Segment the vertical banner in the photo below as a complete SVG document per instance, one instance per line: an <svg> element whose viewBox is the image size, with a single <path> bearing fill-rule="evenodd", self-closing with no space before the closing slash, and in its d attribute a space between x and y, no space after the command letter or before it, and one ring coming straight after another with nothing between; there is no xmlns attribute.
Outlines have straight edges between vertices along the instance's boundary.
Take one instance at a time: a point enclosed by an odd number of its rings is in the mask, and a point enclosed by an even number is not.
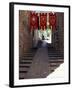
<svg viewBox="0 0 72 90"><path fill-rule="evenodd" d="M46 30L47 24L47 13L40 13L40 28L44 30L45 28Z"/></svg>
<svg viewBox="0 0 72 90"><path fill-rule="evenodd" d="M30 13L30 30L34 30L38 28L38 17L37 13L31 12Z"/></svg>
<svg viewBox="0 0 72 90"><path fill-rule="evenodd" d="M53 12L49 13L49 23L51 27L52 25L52 30L55 30L56 28L56 13L51 13Z"/></svg>

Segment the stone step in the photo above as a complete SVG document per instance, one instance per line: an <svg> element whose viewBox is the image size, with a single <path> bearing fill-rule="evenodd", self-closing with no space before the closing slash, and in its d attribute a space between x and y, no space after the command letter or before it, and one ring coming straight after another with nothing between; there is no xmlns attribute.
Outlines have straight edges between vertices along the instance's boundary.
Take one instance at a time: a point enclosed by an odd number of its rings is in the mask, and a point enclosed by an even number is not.
<svg viewBox="0 0 72 90"><path fill-rule="evenodd" d="M19 68L30 68L30 66L19 66Z"/></svg>
<svg viewBox="0 0 72 90"><path fill-rule="evenodd" d="M31 64L33 62L20 62L20 64Z"/></svg>
<svg viewBox="0 0 72 90"><path fill-rule="evenodd" d="M19 60L24 60L33 59L33 57L23 57Z"/></svg>
<svg viewBox="0 0 72 90"><path fill-rule="evenodd" d="M50 66L59 66L61 64L59 63L50 63Z"/></svg>
<svg viewBox="0 0 72 90"><path fill-rule="evenodd" d="M21 57L25 59L25 58L29 58L30 59L34 57L30 56L24 56L26 57Z"/></svg>
<svg viewBox="0 0 72 90"><path fill-rule="evenodd" d="M51 67L50 70L50 71L54 70L53 71L58 67Z"/></svg>
<svg viewBox="0 0 72 90"><path fill-rule="evenodd" d="M25 58L19 61L28 60L34 60L31 58Z"/></svg>
<svg viewBox="0 0 72 90"><path fill-rule="evenodd" d="M59 53L54 51L51 51L47 53L51 55L53 55L51 54L55 55L63 55L63 53L61 54L59 51Z"/></svg>
<svg viewBox="0 0 72 90"><path fill-rule="evenodd" d="M55 60L57 61L52 60L48 62L51 63L63 63L65 61L59 61Z"/></svg>
<svg viewBox="0 0 72 90"><path fill-rule="evenodd" d="M50 65L50 67L58 67L59 65L60 64L56 65Z"/></svg>
<svg viewBox="0 0 72 90"><path fill-rule="evenodd" d="M27 73L29 71L19 71L19 73Z"/></svg>
<svg viewBox="0 0 72 90"><path fill-rule="evenodd" d="M49 59L55 59L53 60L58 59L64 59L61 57L49 57Z"/></svg>
<svg viewBox="0 0 72 90"><path fill-rule="evenodd" d="M25 66L23 67L27 66L31 66L31 64L23 64L25 63L21 64L23 63L19 64L20 67L22 67Z"/></svg>
<svg viewBox="0 0 72 90"><path fill-rule="evenodd" d="M63 55L55 54L51 54L53 53L47 55L50 56L58 56L63 57Z"/></svg>
<svg viewBox="0 0 72 90"><path fill-rule="evenodd" d="M51 61L64 61L64 59L62 59L52 60L54 59L50 60Z"/></svg>
<svg viewBox="0 0 72 90"><path fill-rule="evenodd" d="M23 60L19 60L22 61L32 61L34 59L21 59Z"/></svg>
<svg viewBox="0 0 72 90"><path fill-rule="evenodd" d="M21 58L18 59L21 60L27 59L25 60L29 59L33 59L33 56L25 56Z"/></svg>
<svg viewBox="0 0 72 90"><path fill-rule="evenodd" d="M61 63L50 63L50 68L51 70L55 70L56 68L60 66Z"/></svg>
<svg viewBox="0 0 72 90"><path fill-rule="evenodd" d="M49 56L49 58L61 58L62 59L64 57L60 56Z"/></svg>
<svg viewBox="0 0 72 90"><path fill-rule="evenodd" d="M18 62L32 62L32 60L21 60Z"/></svg>
<svg viewBox="0 0 72 90"><path fill-rule="evenodd" d="M33 55L24 55L23 58L26 57L33 57Z"/></svg>
<svg viewBox="0 0 72 90"><path fill-rule="evenodd" d="M54 66L50 66L50 71L57 69L60 65L61 64L55 66L54 64Z"/></svg>
<svg viewBox="0 0 72 90"><path fill-rule="evenodd" d="M28 68L21 68L20 66L19 71L28 71L30 69Z"/></svg>

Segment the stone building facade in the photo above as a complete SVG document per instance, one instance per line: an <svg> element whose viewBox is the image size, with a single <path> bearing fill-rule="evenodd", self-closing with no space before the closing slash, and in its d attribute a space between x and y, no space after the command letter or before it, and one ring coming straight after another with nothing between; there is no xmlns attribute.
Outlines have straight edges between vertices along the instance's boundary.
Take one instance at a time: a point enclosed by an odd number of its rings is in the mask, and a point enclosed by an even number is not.
<svg viewBox="0 0 72 90"><path fill-rule="evenodd" d="M56 30L53 30L52 33L52 44L54 48L55 46L56 50L60 51L60 53L63 53L64 51L64 13L56 13L57 19L57 26Z"/></svg>
<svg viewBox="0 0 72 90"><path fill-rule="evenodd" d="M32 37L30 33L29 26L29 13L30 15L29 11L21 11L23 10L19 11L19 55L21 58L24 54L24 52L27 52L31 47L32 49Z"/></svg>

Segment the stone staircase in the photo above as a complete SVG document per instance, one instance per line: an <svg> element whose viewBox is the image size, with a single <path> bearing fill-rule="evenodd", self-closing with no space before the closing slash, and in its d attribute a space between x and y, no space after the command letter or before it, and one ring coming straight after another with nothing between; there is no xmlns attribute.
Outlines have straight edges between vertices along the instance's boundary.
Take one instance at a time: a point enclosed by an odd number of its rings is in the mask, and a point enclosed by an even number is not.
<svg viewBox="0 0 72 90"><path fill-rule="evenodd" d="M64 57L63 53L60 53L60 52L50 45L48 45L48 54L49 60L50 72L51 74L58 66L59 68L60 64L62 64L64 61Z"/></svg>
<svg viewBox="0 0 72 90"><path fill-rule="evenodd" d="M34 49L30 50L28 52L24 53L24 55L21 59L20 57L19 64L19 79L25 79L26 76L30 68L33 61L33 58L35 54L36 50Z"/></svg>

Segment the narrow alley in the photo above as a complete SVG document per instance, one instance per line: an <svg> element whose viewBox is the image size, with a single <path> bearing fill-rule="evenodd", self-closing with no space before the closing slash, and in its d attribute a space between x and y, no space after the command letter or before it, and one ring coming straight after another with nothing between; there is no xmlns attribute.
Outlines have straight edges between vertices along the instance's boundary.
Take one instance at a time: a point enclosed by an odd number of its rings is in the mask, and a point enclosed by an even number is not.
<svg viewBox="0 0 72 90"><path fill-rule="evenodd" d="M60 12L38 11L26 11L20 10L19 13L19 78L20 80L25 79L46 78L53 74L57 69L58 68L62 65L61 64L63 65L64 61L64 22L63 24L64 20L64 13ZM60 71L59 75L60 74L62 70L63 73L63 69L58 69L59 73Z"/></svg>

